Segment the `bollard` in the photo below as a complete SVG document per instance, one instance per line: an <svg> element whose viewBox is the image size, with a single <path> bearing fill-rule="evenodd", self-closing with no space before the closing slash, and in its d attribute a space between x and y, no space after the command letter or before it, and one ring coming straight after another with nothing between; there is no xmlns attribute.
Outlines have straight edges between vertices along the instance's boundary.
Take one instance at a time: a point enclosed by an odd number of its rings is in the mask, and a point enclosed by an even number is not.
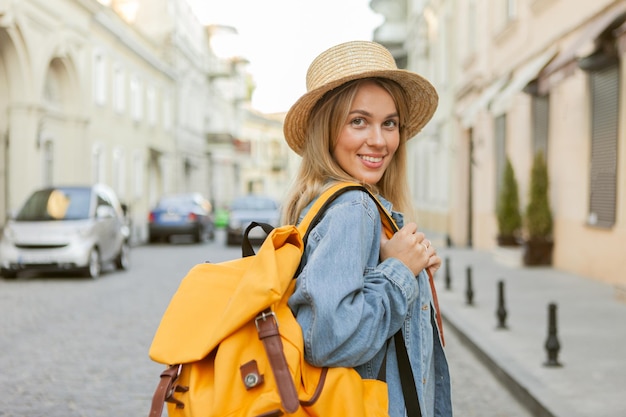
<svg viewBox="0 0 626 417"><path fill-rule="evenodd" d="M498 319L498 323L497 328L500 329L506 329L507 327L505 323L507 316L507 311L505 306L504 291L504 281L500 280L498 283L498 307L496 313Z"/></svg>
<svg viewBox="0 0 626 417"><path fill-rule="evenodd" d="M548 335L547 339L545 343L545 348L548 354L548 358L544 365L550 367L558 367L562 366L557 359L560 348L560 344L557 337L557 318L556 320L557 305L554 303L550 303L548 307L549 316L548 319Z"/></svg>
<svg viewBox="0 0 626 417"><path fill-rule="evenodd" d="M466 271L467 273L467 281L466 296L467 304L469 305L473 305L473 301L474 293L472 286L472 274L471 267L467 267Z"/></svg>
<svg viewBox="0 0 626 417"><path fill-rule="evenodd" d="M445 286L446 290L450 290L451 279L450 274L450 261L449 257L446 257L445 260Z"/></svg>

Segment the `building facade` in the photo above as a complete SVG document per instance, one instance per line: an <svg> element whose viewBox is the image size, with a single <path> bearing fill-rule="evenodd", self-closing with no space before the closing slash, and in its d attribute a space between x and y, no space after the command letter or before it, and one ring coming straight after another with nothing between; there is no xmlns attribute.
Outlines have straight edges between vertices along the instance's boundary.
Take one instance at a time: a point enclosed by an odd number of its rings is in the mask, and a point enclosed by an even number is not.
<svg viewBox="0 0 626 417"><path fill-rule="evenodd" d="M137 34L111 9L95 1L57 1L53 2L29 1L3 1L0 5L0 127L3 139L0 148L1 173L0 192L2 221L10 211L17 209L33 189L49 185L104 182L110 184L132 210L145 208L150 200L143 195L149 178L163 178L167 167L150 149L166 154L172 154L174 101L168 98L175 86L174 73L153 53L157 46ZM152 188L154 193L163 190Z"/></svg>
<svg viewBox="0 0 626 417"><path fill-rule="evenodd" d="M432 10L427 7L427 2L412 2L408 0L372 0L370 4L371 9L385 17L384 23L374 31L373 40L386 46L393 54L398 67L415 71L430 81L437 89L439 97L438 109L431 120L422 131L408 142L407 149L409 182L414 203L417 211L416 215L419 227L428 232L430 239L440 246L448 243L451 224L451 202L450 197L453 149L455 121L450 117L454 102L452 83L453 53L446 46L452 28L443 27L442 24L449 24L454 10L445 5L444 1L438 3L438 10ZM448 16L441 22L442 16Z"/></svg>
<svg viewBox="0 0 626 417"><path fill-rule="evenodd" d="M245 60L239 57L217 57L211 47L211 39L220 28L202 25L185 0L0 0L0 228L8 215L19 207L30 192L42 186L81 183L105 183L112 186L129 209L135 243L146 240L148 211L163 193L198 191L208 197L216 207L225 207L237 195L245 192L246 166L239 161L245 154L245 142L257 136L249 132L242 138L251 88Z"/></svg>
<svg viewBox="0 0 626 417"><path fill-rule="evenodd" d="M436 157L436 149L428 149L423 157L446 167L448 181L431 172L427 178L431 185L445 190L447 201L445 210L437 203L415 195L421 210L446 217L446 231L452 243L497 251L496 204L506 159L510 159L519 185L521 213L529 202L530 171L534 155L541 151L546 157L549 176L549 196L554 225L553 265L558 268L618 285L626 284L622 271L626 262L621 253L626 242L626 198L622 192L626 187L626 150L624 64L626 45L626 2L611 0L589 2L582 0L376 0L404 7L407 20L404 48L407 54L407 68L418 71L432 80L440 93L440 107L431 123L446 155L444 163ZM427 220L425 227L441 230L439 222Z"/></svg>

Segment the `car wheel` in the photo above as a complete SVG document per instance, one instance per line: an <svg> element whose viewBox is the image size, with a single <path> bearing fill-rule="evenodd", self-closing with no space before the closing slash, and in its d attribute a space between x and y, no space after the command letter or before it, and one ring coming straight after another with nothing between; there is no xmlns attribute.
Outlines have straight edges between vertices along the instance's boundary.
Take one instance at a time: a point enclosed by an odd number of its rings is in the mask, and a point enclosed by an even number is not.
<svg viewBox="0 0 626 417"><path fill-rule="evenodd" d="M116 268L120 270L128 270L130 266L130 244L126 239L122 244L120 251L115 261Z"/></svg>
<svg viewBox="0 0 626 417"><path fill-rule="evenodd" d="M196 230L193 237L195 243L199 243L203 242L204 238L205 235L204 230L200 225Z"/></svg>
<svg viewBox="0 0 626 417"><path fill-rule="evenodd" d="M93 248L90 253L87 267L85 269L85 276L92 278L96 278L100 276L101 270L101 261L99 252L97 248Z"/></svg>
<svg viewBox="0 0 626 417"><path fill-rule="evenodd" d="M9 270L1 270L0 273L1 276L8 279L13 279L17 277L17 271Z"/></svg>

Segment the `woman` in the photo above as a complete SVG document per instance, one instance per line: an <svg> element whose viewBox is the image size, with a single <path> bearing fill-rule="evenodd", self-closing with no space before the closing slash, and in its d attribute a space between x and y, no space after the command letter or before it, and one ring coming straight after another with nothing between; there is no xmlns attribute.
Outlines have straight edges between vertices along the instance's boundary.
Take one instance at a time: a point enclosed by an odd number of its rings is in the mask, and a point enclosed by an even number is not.
<svg viewBox="0 0 626 417"><path fill-rule="evenodd" d="M389 412L392 417L404 417L406 412L392 336L401 329L411 362L422 416L452 416L449 377L433 294L426 269L434 273L442 263L435 250L414 222L403 221L412 214L406 175L406 141L419 132L432 116L437 106L437 94L430 83L417 74L397 69L394 59L384 47L372 42L356 41L338 45L324 52L313 61L307 73L307 92L291 108L285 118L284 133L289 146L302 157L300 169L286 202L283 216L286 223L294 224L300 221L314 200L326 188L338 181L358 182L368 187L391 213L400 230L388 240L382 231L380 214L374 201L364 192L356 190L346 192L335 200L309 235L295 292L290 298L289 304L303 330L306 360L315 365L354 367L363 378L376 378L386 355L386 377L389 393Z"/></svg>

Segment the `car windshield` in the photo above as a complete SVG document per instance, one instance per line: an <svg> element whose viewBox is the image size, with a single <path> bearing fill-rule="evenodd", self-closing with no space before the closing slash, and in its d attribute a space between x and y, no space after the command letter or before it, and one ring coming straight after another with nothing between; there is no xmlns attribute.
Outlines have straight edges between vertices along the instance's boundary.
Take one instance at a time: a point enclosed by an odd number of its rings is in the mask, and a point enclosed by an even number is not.
<svg viewBox="0 0 626 417"><path fill-rule="evenodd" d="M232 205L232 210L277 210L277 205L275 201L269 198L257 197L247 197L235 200Z"/></svg>
<svg viewBox="0 0 626 417"><path fill-rule="evenodd" d="M90 209L90 189L74 188L57 188L37 191L30 196L24 205L17 214L16 220L24 221L76 220L88 218Z"/></svg>

